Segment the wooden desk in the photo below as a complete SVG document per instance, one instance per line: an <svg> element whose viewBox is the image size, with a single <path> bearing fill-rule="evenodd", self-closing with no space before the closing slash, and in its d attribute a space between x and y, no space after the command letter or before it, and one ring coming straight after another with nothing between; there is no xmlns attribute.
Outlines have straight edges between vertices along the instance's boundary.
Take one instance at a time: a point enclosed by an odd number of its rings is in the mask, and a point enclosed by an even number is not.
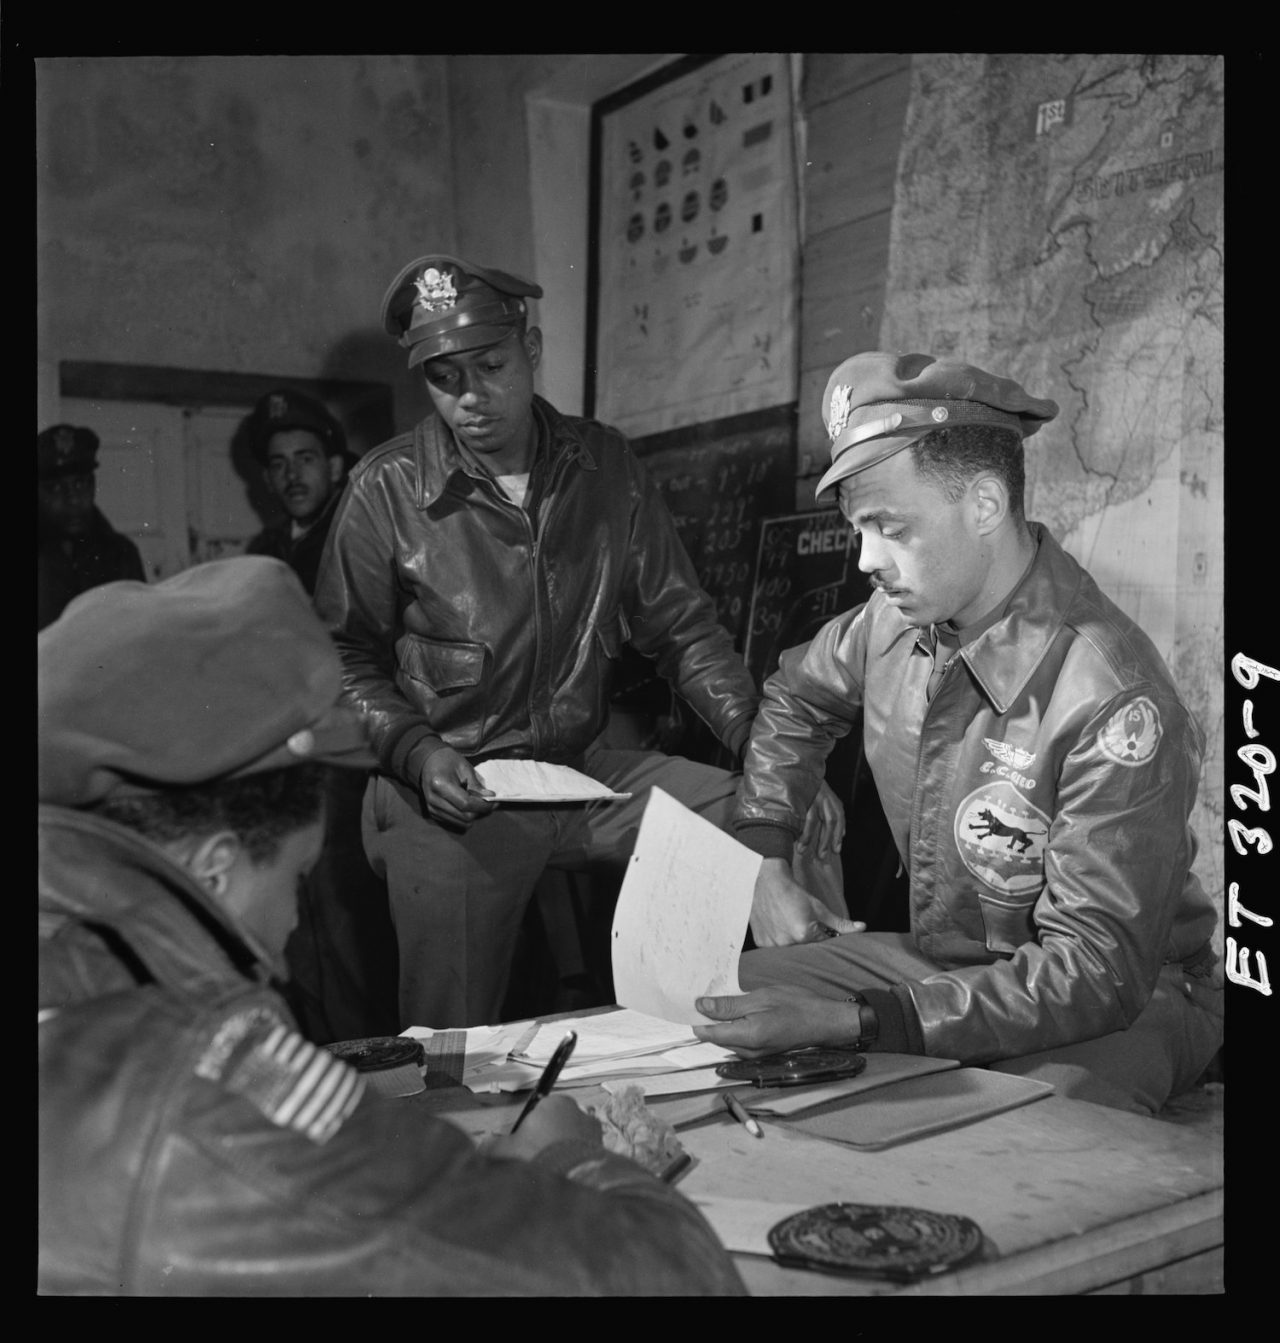
<svg viewBox="0 0 1280 1343"><path fill-rule="evenodd" d="M971 1295L1221 1291L1223 1238L1223 1154L1221 1136L1094 1105L1051 1096L961 1127L871 1152L797 1133L782 1120L764 1121L765 1138L756 1140L726 1116L680 1129L681 1142L697 1162L678 1187L695 1201L699 1194L799 1205L844 1201L905 1204L970 1216L983 1230L990 1244L980 1263L906 1287L785 1268L761 1255L735 1255L750 1292L765 1295ZM508 1128L522 1096L476 1096L461 1087L424 1091L413 1100L476 1136ZM594 1087L569 1092L583 1104L604 1103L604 1091Z"/></svg>

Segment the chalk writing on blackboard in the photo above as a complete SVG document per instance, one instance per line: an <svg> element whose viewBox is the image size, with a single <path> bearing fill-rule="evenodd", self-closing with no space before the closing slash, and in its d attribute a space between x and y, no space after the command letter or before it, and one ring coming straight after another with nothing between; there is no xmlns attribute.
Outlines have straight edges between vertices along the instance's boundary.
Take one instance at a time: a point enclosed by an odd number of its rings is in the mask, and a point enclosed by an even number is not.
<svg viewBox="0 0 1280 1343"><path fill-rule="evenodd" d="M828 620L866 600L872 592L867 578L858 568L852 528L836 508L767 519L762 521L744 652L748 666L759 685L776 669L781 651L810 640Z"/></svg>
<svg viewBox="0 0 1280 1343"><path fill-rule="evenodd" d="M752 432L733 434L713 442L687 444L642 454L644 466L660 489L673 516L678 533L695 566L699 582L715 601L718 618L733 636L736 647L741 651L746 635L761 520L795 505L793 431L788 423L780 423Z"/></svg>

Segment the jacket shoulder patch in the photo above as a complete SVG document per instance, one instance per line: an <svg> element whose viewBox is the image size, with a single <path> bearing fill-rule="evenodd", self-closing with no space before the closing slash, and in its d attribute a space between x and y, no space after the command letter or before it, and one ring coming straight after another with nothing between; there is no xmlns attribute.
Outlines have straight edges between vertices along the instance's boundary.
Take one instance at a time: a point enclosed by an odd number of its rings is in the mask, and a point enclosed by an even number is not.
<svg viewBox="0 0 1280 1343"><path fill-rule="evenodd" d="M246 1100L274 1125L296 1129L317 1144L325 1142L338 1132L364 1095L364 1082L357 1071L328 1051L313 1044L278 1020L273 1025L250 1023L252 1035L224 1071L222 1086Z"/></svg>
<svg viewBox="0 0 1280 1343"><path fill-rule="evenodd" d="M1098 748L1107 759L1127 767L1136 767L1147 763L1154 755L1162 737L1163 730L1158 709L1152 700L1143 695L1116 711L1096 736Z"/></svg>

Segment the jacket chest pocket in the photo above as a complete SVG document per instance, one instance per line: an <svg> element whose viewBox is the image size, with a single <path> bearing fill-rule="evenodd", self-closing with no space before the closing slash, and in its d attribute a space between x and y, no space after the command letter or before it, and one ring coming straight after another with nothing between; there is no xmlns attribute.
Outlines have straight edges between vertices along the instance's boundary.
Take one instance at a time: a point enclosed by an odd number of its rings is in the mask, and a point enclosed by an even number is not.
<svg viewBox="0 0 1280 1343"><path fill-rule="evenodd" d="M978 891L978 899L987 949L996 953L1013 954L1020 946L1035 940L1033 913L1037 897L1024 900L1001 899Z"/></svg>
<svg viewBox="0 0 1280 1343"><path fill-rule="evenodd" d="M428 715L433 726L456 749L472 748L481 740L485 724L485 684L486 646L478 643L441 641L410 634L404 637L399 656L399 665L411 697Z"/></svg>

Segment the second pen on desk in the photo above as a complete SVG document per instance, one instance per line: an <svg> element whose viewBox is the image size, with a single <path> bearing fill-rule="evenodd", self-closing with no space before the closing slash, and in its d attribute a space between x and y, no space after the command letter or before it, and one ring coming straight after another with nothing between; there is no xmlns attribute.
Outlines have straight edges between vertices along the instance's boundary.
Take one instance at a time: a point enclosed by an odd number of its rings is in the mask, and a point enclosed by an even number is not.
<svg viewBox="0 0 1280 1343"><path fill-rule="evenodd" d="M723 1091L722 1096L723 1103L735 1120L741 1123L751 1135L757 1138L763 1138L762 1129L756 1120L750 1116L734 1095L729 1091Z"/></svg>

